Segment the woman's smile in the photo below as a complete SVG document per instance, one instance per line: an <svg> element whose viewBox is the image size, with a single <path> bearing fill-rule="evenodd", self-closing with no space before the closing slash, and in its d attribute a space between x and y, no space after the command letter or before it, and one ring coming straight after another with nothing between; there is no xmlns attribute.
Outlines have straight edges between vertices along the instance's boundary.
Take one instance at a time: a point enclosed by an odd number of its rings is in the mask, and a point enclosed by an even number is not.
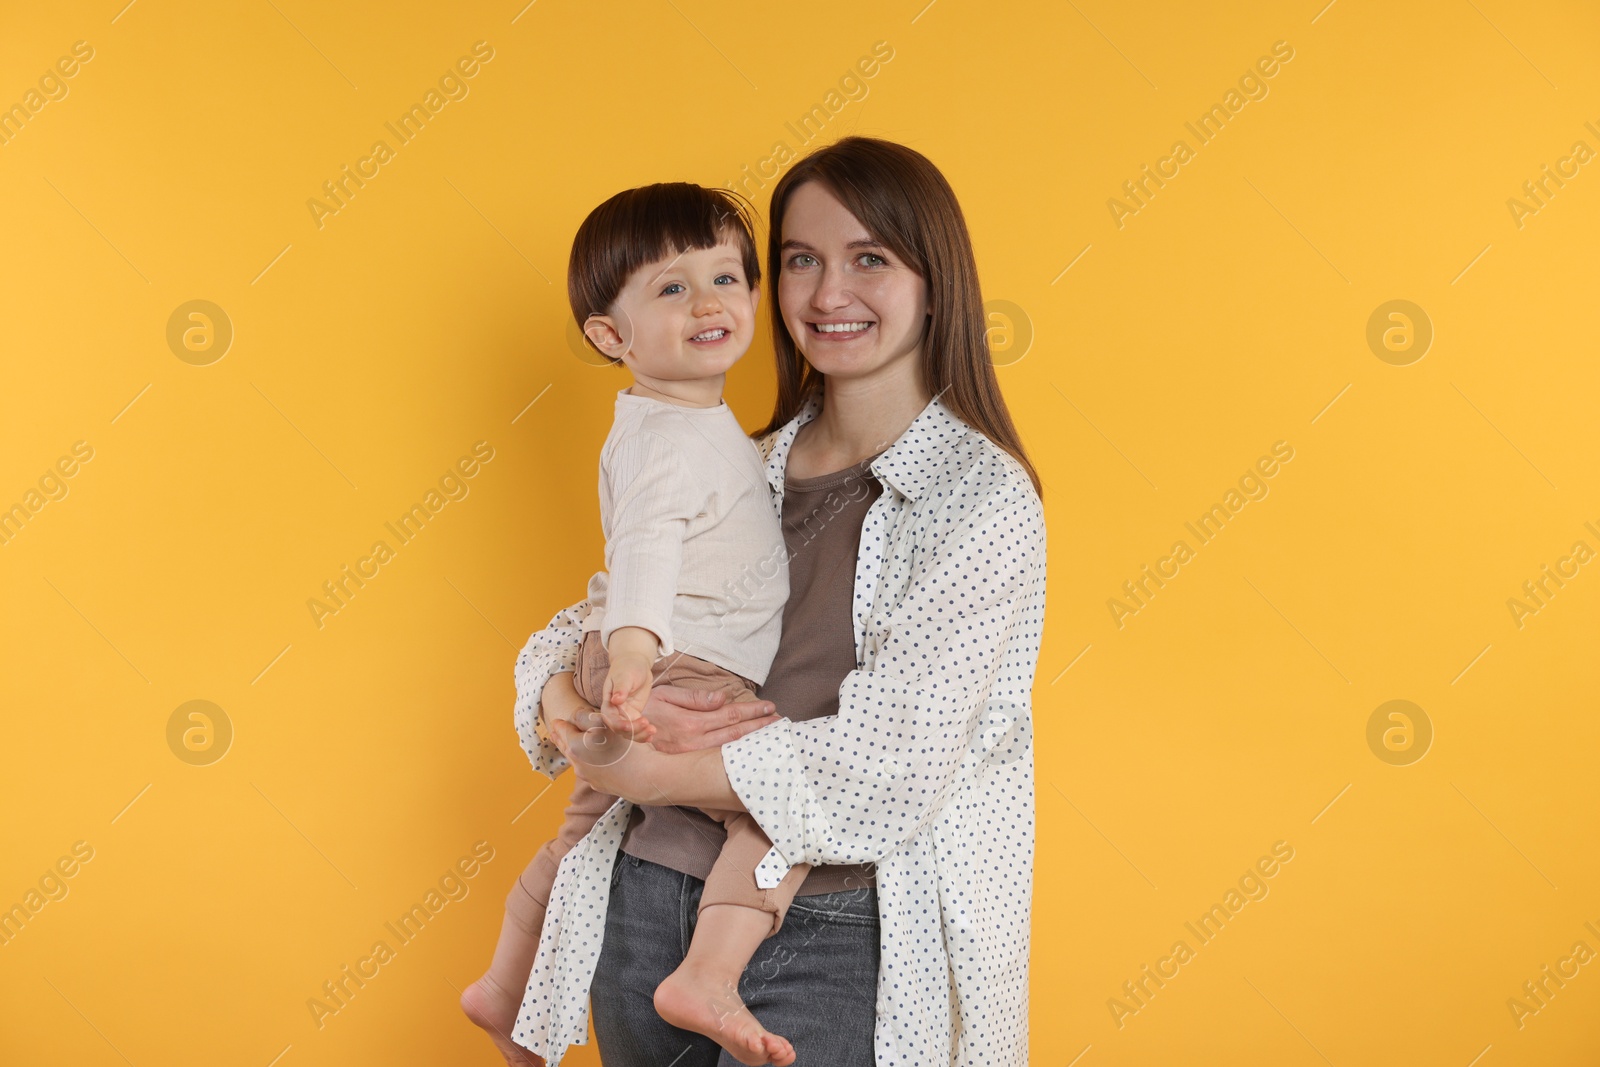
<svg viewBox="0 0 1600 1067"><path fill-rule="evenodd" d="M809 331L817 340L827 343L837 343L855 340L867 334L875 324L869 321L853 320L841 322L808 322Z"/></svg>

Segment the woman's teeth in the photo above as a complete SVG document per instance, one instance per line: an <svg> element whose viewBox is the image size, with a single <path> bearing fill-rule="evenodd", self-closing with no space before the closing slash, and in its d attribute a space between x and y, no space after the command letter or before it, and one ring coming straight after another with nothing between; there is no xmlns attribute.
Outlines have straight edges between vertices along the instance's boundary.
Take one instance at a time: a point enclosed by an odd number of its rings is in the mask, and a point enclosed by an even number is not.
<svg viewBox="0 0 1600 1067"><path fill-rule="evenodd" d="M837 332L856 332L864 330L871 326L871 322L855 322L851 323L814 323L815 328L820 332L828 333Z"/></svg>

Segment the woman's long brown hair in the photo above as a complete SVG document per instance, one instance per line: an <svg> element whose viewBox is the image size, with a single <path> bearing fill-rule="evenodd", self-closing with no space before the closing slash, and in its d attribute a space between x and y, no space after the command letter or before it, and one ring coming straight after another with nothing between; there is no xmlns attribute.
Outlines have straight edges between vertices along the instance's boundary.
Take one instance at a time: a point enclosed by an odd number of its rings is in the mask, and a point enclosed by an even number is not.
<svg viewBox="0 0 1600 1067"><path fill-rule="evenodd" d="M923 343L922 368L924 383L955 414L1021 463L1042 498L1041 482L1021 442L1000 389L988 345L986 323L973 249L962 211L950 185L930 160L909 147L876 138L849 136L816 151L797 162L774 187L770 210L768 275L774 288L781 283L783 223L788 197L804 182L815 181L827 188L875 238L901 257L926 281L933 320ZM786 327L774 295L773 337L777 366L777 396L772 420L759 434L769 433L787 424L822 385L823 377L806 361Z"/></svg>

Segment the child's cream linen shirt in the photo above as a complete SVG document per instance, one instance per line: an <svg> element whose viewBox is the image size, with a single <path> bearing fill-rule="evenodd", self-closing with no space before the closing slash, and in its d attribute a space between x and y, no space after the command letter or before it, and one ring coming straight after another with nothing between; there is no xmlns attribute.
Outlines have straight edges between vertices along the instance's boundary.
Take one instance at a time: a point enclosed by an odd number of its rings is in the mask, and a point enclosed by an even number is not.
<svg viewBox="0 0 1600 1067"><path fill-rule="evenodd" d="M604 643L619 626L639 626L658 635L658 657L681 653L704 659L759 684L764 682L778 646L783 609L788 597L786 557L779 516L772 503L759 447L747 436L725 402L710 408L690 407L618 391L612 428L601 450L599 492L606 570L595 573L588 586L589 615L581 629L600 631Z"/></svg>

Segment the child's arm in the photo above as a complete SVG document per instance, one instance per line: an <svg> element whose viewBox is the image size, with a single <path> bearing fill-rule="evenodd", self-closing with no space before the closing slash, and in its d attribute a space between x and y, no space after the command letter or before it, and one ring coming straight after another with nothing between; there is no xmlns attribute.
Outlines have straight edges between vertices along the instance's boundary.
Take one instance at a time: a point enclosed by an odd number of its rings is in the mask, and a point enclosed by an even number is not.
<svg viewBox="0 0 1600 1067"><path fill-rule="evenodd" d="M614 442L601 469L610 489L611 509L606 556L608 580L601 634L610 662L602 710L616 705L630 721L639 717L648 696L654 660L675 652L672 619L685 541L690 521L703 513L706 491L690 471L688 459L671 439L642 429Z"/></svg>

